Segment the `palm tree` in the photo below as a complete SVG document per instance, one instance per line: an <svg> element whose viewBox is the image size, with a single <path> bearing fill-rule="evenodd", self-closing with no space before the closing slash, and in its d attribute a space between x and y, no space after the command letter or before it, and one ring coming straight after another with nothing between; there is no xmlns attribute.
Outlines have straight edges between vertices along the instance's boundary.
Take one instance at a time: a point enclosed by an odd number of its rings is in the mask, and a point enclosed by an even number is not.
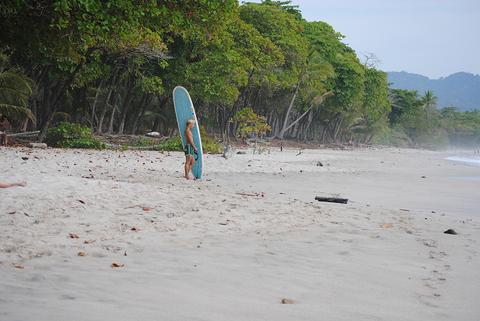
<svg viewBox="0 0 480 321"><path fill-rule="evenodd" d="M283 139L285 133L305 116L311 110L315 107L318 106L326 99L333 96L333 91L327 91L324 82L330 77L334 76L334 70L331 64L326 61L315 51L310 51L307 62L299 76L297 84L295 87L295 91L285 115L282 128L277 136L279 139ZM300 89L309 91L308 96L310 96L310 101L309 103L310 107L295 120L289 124L288 124L291 112Z"/></svg>
<svg viewBox="0 0 480 321"><path fill-rule="evenodd" d="M28 100L33 92L33 81L17 69L13 68L9 65L9 61L8 56L0 52L0 113L15 118L21 116L26 117L35 123L35 117L31 110L28 107Z"/></svg>
<svg viewBox="0 0 480 321"><path fill-rule="evenodd" d="M425 93L421 100L422 100L423 106L425 109L429 110L436 109L437 103L438 98L434 95L432 91L429 90L425 92Z"/></svg>

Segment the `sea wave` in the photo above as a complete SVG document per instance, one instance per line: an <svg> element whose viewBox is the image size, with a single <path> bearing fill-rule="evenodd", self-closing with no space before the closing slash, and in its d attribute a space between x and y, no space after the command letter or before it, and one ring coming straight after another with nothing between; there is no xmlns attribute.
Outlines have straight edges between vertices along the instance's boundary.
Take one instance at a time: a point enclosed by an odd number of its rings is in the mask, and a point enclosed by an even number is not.
<svg viewBox="0 0 480 321"><path fill-rule="evenodd" d="M451 161L458 162L473 164L478 165L480 166L480 157L474 157L456 156L450 156L452 157L447 157L446 159Z"/></svg>

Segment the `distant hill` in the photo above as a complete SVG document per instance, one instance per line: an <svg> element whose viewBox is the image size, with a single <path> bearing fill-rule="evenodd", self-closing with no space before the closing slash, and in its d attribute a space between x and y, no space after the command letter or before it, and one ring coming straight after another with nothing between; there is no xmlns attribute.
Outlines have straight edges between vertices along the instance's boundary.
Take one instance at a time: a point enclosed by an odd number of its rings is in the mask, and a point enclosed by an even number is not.
<svg viewBox="0 0 480 321"><path fill-rule="evenodd" d="M438 108L454 106L463 111L475 109L480 109L480 75L475 75L470 73L460 72L456 73L444 78L433 79L417 74L405 72L388 72L388 79L392 88L416 90L421 94L430 89L438 99Z"/></svg>

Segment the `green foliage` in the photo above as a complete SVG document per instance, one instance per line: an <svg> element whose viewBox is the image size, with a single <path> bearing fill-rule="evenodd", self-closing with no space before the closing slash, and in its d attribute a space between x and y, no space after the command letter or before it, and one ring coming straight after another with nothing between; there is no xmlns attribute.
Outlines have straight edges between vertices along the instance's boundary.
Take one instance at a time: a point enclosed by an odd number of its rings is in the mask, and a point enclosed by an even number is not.
<svg viewBox="0 0 480 321"><path fill-rule="evenodd" d="M156 142L155 141L154 139L146 137L140 136L136 141L133 146L142 147L154 146Z"/></svg>
<svg viewBox="0 0 480 321"><path fill-rule="evenodd" d="M92 131L89 127L86 127L79 124L74 123L62 122L57 127L51 128L48 131L47 137L46 141L48 145L53 147L70 148L80 148L99 149L103 149L106 147L104 143L94 138Z"/></svg>
<svg viewBox="0 0 480 321"><path fill-rule="evenodd" d="M461 112L452 107L446 108L439 111L440 115L440 122L442 127L448 133L449 139L451 144L459 145L474 146L480 145L480 110Z"/></svg>
<svg viewBox="0 0 480 321"><path fill-rule="evenodd" d="M360 132L373 135L387 127L387 117L391 110L391 105L388 99L388 88L387 73L371 68L365 68L365 76L363 100L360 108L360 112L362 121Z"/></svg>
<svg viewBox="0 0 480 321"><path fill-rule="evenodd" d="M400 126L396 127L385 127L378 131L374 137L372 143L377 144L390 146L401 147L409 147L413 144L409 137Z"/></svg>
<svg viewBox="0 0 480 321"><path fill-rule="evenodd" d="M218 154L222 153L223 149L221 145L213 138L207 135L202 126L200 129L202 141L202 148L204 153ZM161 142L160 144L156 146L156 149L164 151L183 151L182 141L180 136L175 136L167 139Z"/></svg>
<svg viewBox="0 0 480 321"><path fill-rule="evenodd" d="M262 36L271 40L275 46L279 48L284 59L283 63L279 69L274 70L276 73L275 78L271 78L276 82L269 84L279 88L291 88L297 81L299 75L308 55L308 45L307 41L303 35L304 27L302 21L298 19L298 15L287 7L283 6L277 2L271 1L264 4L248 3L241 6L239 13L241 19L255 28Z"/></svg>
<svg viewBox="0 0 480 321"><path fill-rule="evenodd" d="M160 143L156 148L159 150L164 151L183 151L182 141L180 136L175 136L167 139L161 142Z"/></svg>
<svg viewBox="0 0 480 321"><path fill-rule="evenodd" d="M393 89L390 92L390 98L392 102L392 111L390 114L390 123L393 128L401 128L409 138L412 145L417 145L432 148L443 147L449 144L462 145L474 145L480 143L480 111L477 110L464 112L460 112L453 108L447 108L440 110L436 110L436 97L428 90L421 98L416 91Z"/></svg>
<svg viewBox="0 0 480 321"><path fill-rule="evenodd" d="M202 141L202 146L204 153L219 154L223 152L223 148L215 138L207 134L206 130L202 125L200 128L200 133Z"/></svg>
<svg viewBox="0 0 480 321"><path fill-rule="evenodd" d="M326 22L306 22L297 6L290 1L265 0L260 3L240 2L236 0L158 1L98 0L58 0L44 1L16 0L3 2L0 11L0 41L5 48L0 55L0 113L16 116L20 120L37 118L45 130L55 119L55 115L66 114L100 132L136 133L149 129L169 136L176 125L171 99L172 89L179 84L189 89L200 119L210 132L223 135L260 136L271 130L272 135L305 140L377 142L426 146L465 142L473 144L479 140L479 112L461 113L452 109L436 110L436 98L429 91L421 97L415 91L389 90L385 74L367 63L362 64L353 49L343 42L344 37ZM65 139L58 138L56 144L68 146L97 146L92 136ZM220 152L221 148L214 139L202 134L205 152ZM182 150L178 137L162 142L160 148L167 150ZM136 142L138 146L151 145L143 138ZM233 118L239 126L228 126ZM273 128L266 124L266 114ZM35 131L37 125L28 124Z"/></svg>
<svg viewBox="0 0 480 321"><path fill-rule="evenodd" d="M232 120L233 122L237 123L237 133L240 138L244 139L252 135L253 135L257 138L266 134L271 128L267 123L266 118L255 113L252 108L244 108L236 113Z"/></svg>

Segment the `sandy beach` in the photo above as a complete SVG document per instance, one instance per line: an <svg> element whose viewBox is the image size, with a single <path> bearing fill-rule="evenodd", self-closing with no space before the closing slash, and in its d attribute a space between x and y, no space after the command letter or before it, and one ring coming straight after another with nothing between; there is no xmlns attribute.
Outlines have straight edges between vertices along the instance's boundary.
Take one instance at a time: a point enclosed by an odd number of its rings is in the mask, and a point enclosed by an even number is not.
<svg viewBox="0 0 480 321"><path fill-rule="evenodd" d="M0 190L0 321L165 320L246 321L269 320L451 320L480 321L480 255L480 166L447 160L453 153L391 148L376 148L349 150L272 150L270 154L254 155L249 151L226 159L217 154L205 157L205 178L199 182L182 179L183 154L146 151L112 151L0 148L0 181L27 181L28 186ZM314 201L315 196L338 196L350 199L348 205ZM454 229L459 235L443 234L446 229Z"/></svg>

